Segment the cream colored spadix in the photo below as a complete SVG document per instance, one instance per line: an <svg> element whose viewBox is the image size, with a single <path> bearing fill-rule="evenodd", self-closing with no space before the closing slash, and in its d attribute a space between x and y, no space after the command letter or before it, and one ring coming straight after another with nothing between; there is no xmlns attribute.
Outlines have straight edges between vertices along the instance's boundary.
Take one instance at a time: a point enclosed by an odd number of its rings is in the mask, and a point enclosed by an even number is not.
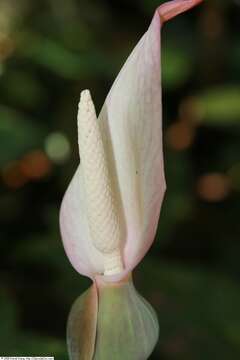
<svg viewBox="0 0 240 360"><path fill-rule="evenodd" d="M97 120L95 109L89 90L85 90L81 94L79 105L78 118L78 140L81 163L84 181L84 187L86 198L88 226L89 225L91 241L96 249L103 254L104 261L104 275L111 275L117 274L123 270L120 249L121 236L119 223L109 176L100 129Z"/></svg>

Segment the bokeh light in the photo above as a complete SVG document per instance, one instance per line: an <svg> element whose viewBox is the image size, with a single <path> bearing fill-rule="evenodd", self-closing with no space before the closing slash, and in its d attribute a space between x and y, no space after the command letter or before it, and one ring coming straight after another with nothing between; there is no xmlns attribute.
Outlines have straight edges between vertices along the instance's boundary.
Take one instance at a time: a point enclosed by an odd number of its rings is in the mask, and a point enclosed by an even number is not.
<svg viewBox="0 0 240 360"><path fill-rule="evenodd" d="M203 175L198 179L197 184L197 192L200 197L204 200L211 202L216 202L224 200L228 195L230 191L230 183L229 179L226 175L218 173L211 173Z"/></svg>
<svg viewBox="0 0 240 360"><path fill-rule="evenodd" d="M20 167L22 172L27 178L32 179L39 179L49 174L51 170L51 163L50 161L43 151L39 150L36 150L29 153L23 157L20 163Z"/></svg>
<svg viewBox="0 0 240 360"><path fill-rule="evenodd" d="M191 146L194 140L194 136L195 132L193 127L188 123L184 121L178 121L172 125L166 130L165 137L167 145L173 149L177 151L180 151L185 150Z"/></svg>
<svg viewBox="0 0 240 360"><path fill-rule="evenodd" d="M45 141L45 150L49 158L54 162L58 164L59 163L60 164L64 162L69 158L71 150L70 145L70 144L67 138L64 134L59 132L56 132L49 135L48 135Z"/></svg>

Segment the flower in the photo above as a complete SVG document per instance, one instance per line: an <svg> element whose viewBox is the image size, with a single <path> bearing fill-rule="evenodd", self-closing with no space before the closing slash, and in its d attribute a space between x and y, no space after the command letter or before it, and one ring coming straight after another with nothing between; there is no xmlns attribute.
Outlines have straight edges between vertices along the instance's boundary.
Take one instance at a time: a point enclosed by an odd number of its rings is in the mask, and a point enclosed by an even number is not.
<svg viewBox="0 0 240 360"><path fill-rule="evenodd" d="M78 137L80 156L80 164L67 190L61 207L60 220L62 238L66 252L74 268L80 273L93 279L94 283L91 289L77 300L70 315L68 329L68 340L71 358L78 359L79 351L87 353L90 360L97 350L97 359L127 359L123 351L130 353L131 360L148 357L157 341L158 333L158 323L152 308L136 292L131 280L131 272L146 254L154 239L166 186L165 182L162 143L162 115L160 58L161 50L161 27L164 22L200 3L203 0L174 0L161 5L156 11L149 28L135 47L116 79L97 118L90 92L86 90L81 93L78 116ZM118 331L110 333L108 327L113 321L118 323L118 328L124 329L121 340L114 341L119 337ZM78 331L84 323L89 331L80 336ZM114 315L111 311L112 305L119 310ZM147 337L146 343L142 344L142 337ZM129 322L133 328L128 329ZM114 356L109 351L115 351ZM108 316L106 321L106 308Z"/></svg>
<svg viewBox="0 0 240 360"><path fill-rule="evenodd" d="M121 279L134 268L143 257L153 242L166 185L165 184L162 145L162 114L161 91L160 54L160 30L163 23L177 14L186 10L200 2L202 0L176 0L161 5L156 11L148 31L143 36L129 57L114 83L106 99L97 121L96 115L89 91L83 92L79 106L79 141L81 162L63 200L60 219L62 236L66 252L72 264L78 272L91 278L101 273L118 275L112 279ZM103 247L107 245L113 248L101 249L100 241ZM112 271L103 267L113 267ZM90 136L87 141L88 131ZM114 241L118 243L115 247Z"/></svg>

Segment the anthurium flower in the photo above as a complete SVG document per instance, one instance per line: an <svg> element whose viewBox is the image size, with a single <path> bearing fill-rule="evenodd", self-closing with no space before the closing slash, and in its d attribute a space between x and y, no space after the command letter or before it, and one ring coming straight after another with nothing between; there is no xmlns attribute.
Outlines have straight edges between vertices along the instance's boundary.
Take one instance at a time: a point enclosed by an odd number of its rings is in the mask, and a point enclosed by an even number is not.
<svg viewBox="0 0 240 360"><path fill-rule="evenodd" d="M90 92L86 90L81 93L78 116L78 139L80 155L80 164L65 194L60 213L60 225L65 250L73 266L78 272L91 278L94 282L92 287L75 302L70 315L68 325L68 345L71 359L146 359L152 351L158 336L158 324L156 316L152 308L136 291L132 283L131 272L146 254L154 239L160 211L166 187L165 183L162 144L161 68L160 63L161 46L160 33L164 22L200 3L203 0L176 0L161 5L156 11L149 28L134 49L116 79L97 118Z"/></svg>

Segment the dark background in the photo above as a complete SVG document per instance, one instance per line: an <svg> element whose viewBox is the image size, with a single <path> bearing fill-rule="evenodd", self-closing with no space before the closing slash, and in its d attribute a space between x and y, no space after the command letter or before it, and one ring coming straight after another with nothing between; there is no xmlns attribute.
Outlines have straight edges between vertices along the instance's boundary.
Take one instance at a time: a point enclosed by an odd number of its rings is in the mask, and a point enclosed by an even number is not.
<svg viewBox="0 0 240 360"><path fill-rule="evenodd" d="M73 270L63 250L59 232L58 220L60 203L67 186L78 164L76 117L80 91L89 87L99 110L115 77L135 44L147 28L155 9L161 2L156 0L121 1L93 0L0 0L0 214L1 228L0 319L0 355L53 356L60 360L67 359L65 340L66 319L73 301L91 283ZM238 359L240 355L240 241L240 4L240 0L209 0L197 8L167 23L163 30L162 44L164 154L168 189L163 205L156 242L135 273L136 287L153 305L158 312L160 327L160 340L151 359L174 360Z"/></svg>

